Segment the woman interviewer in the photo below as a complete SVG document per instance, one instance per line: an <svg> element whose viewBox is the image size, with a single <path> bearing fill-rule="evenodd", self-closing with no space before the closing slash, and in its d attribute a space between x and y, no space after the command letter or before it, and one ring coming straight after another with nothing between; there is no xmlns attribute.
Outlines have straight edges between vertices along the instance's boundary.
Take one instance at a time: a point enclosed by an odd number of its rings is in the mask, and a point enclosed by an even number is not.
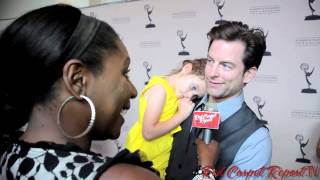
<svg viewBox="0 0 320 180"><path fill-rule="evenodd" d="M136 154L131 154L124 150L112 158L102 156L90 151L91 141L117 138L124 120L121 113L130 108L130 98L134 98L137 94L135 87L128 78L130 60L126 48L114 30L106 23L82 14L79 9L65 5L54 5L32 11L18 18L2 32L0 43L1 64L0 68L1 85L0 90L1 140L0 179L17 179L21 178L42 179L159 179L154 173L147 169L151 165L146 162L142 163ZM16 131L26 124L28 124L22 135Z"/></svg>

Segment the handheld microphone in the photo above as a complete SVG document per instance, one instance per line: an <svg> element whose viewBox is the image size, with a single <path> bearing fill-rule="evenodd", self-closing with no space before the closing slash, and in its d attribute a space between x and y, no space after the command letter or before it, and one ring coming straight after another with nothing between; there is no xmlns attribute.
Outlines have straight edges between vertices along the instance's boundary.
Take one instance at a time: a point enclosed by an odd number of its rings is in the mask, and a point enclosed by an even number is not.
<svg viewBox="0 0 320 180"><path fill-rule="evenodd" d="M212 138L213 133L212 130L213 129L219 129L220 118L220 114L217 109L217 107L215 103L210 103L208 102L205 104L204 111L194 111L193 114L192 127L201 128L205 129L203 131L202 137L205 144L209 144Z"/></svg>

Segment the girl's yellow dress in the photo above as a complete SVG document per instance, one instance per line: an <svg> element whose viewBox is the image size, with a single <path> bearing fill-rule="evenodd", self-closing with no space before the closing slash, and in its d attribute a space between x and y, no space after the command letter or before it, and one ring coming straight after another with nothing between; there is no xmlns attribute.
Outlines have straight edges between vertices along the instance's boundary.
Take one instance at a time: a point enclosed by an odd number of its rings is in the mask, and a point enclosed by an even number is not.
<svg viewBox="0 0 320 180"><path fill-rule="evenodd" d="M153 76L148 83L143 89L139 98L139 117L138 119L130 130L127 137L125 146L131 153L139 149L143 160L148 160L154 162L152 167L159 171L161 179L165 179L165 171L168 165L169 158L173 140L173 134L181 130L181 127L179 126L172 130L168 133L162 136L150 141L145 140L142 134L142 128L144 113L147 106L147 102L143 94L150 88L155 85L161 85L165 88L166 94L166 98L163 110L160 116L160 122L166 121L172 117L176 112L178 108L178 100L173 89L169 84L165 78L161 76Z"/></svg>

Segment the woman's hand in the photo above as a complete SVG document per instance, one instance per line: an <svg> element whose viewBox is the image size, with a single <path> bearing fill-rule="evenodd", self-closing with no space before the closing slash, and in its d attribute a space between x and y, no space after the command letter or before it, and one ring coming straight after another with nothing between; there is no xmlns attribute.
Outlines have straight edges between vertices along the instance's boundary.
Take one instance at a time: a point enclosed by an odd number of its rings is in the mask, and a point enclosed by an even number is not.
<svg viewBox="0 0 320 180"><path fill-rule="evenodd" d="M219 152L219 144L217 141L213 140L208 144L206 144L199 138L197 138L195 142L197 144L198 162L199 165L204 167L205 166L214 166L218 158Z"/></svg>

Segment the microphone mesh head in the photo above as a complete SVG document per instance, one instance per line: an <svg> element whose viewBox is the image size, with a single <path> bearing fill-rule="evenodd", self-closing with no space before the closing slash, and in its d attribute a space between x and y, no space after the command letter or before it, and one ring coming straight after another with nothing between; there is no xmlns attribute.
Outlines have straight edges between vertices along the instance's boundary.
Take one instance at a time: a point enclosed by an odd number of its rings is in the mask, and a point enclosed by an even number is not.
<svg viewBox="0 0 320 180"><path fill-rule="evenodd" d="M217 104L215 103L207 102L205 105L204 109L205 111L216 112L218 111L217 106Z"/></svg>

